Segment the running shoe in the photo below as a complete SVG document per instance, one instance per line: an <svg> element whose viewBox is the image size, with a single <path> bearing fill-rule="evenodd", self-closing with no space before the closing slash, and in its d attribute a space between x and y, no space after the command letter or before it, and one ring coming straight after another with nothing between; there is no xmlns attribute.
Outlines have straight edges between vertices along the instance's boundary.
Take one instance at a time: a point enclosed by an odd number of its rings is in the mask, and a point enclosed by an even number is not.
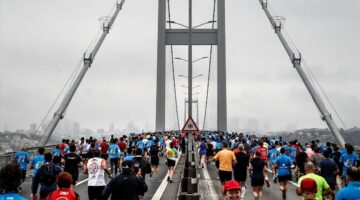
<svg viewBox="0 0 360 200"><path fill-rule="evenodd" d="M273 182L276 183L277 183L277 176L275 176L277 175L273 176Z"/></svg>
<svg viewBox="0 0 360 200"><path fill-rule="evenodd" d="M268 188L270 187L270 183L268 179L265 179L265 182Z"/></svg>

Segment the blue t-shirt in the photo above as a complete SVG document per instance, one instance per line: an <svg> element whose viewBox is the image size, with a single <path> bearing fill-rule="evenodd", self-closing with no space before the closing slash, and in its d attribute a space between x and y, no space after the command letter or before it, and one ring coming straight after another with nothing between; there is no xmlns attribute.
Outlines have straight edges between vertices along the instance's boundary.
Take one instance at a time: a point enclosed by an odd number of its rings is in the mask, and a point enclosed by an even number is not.
<svg viewBox="0 0 360 200"><path fill-rule="evenodd" d="M277 149L270 149L268 152L269 163L275 163L275 159L276 160L280 153Z"/></svg>
<svg viewBox="0 0 360 200"><path fill-rule="evenodd" d="M143 150L145 145L144 144L140 139L136 144L137 147Z"/></svg>
<svg viewBox="0 0 360 200"><path fill-rule="evenodd" d="M119 152L120 151L118 145L116 144L111 144L109 147L109 155L110 159L117 158L118 158Z"/></svg>
<svg viewBox="0 0 360 200"><path fill-rule="evenodd" d="M150 148L154 143L152 140L148 140L147 144L146 142L146 146L149 152Z"/></svg>
<svg viewBox="0 0 360 200"><path fill-rule="evenodd" d="M351 154L345 153L347 154L343 154L340 158L339 162L343 164L343 170L342 175L346 175L347 171L347 169L353 166L355 166L356 163L359 158L357 155Z"/></svg>
<svg viewBox="0 0 360 200"><path fill-rule="evenodd" d="M29 161L29 156L28 152L22 151L20 151L16 153L14 157L14 160L16 160L22 170L26 170L27 168L27 164Z"/></svg>
<svg viewBox="0 0 360 200"><path fill-rule="evenodd" d="M39 155L35 156L32 160L31 163L34 167L33 171L32 176L35 177L37 171L44 163L44 155Z"/></svg>
<svg viewBox="0 0 360 200"><path fill-rule="evenodd" d="M342 189L338 192L337 192L336 196L336 200L355 200L360 199L360 182L350 182L347 187L346 187Z"/></svg>
<svg viewBox="0 0 360 200"><path fill-rule="evenodd" d="M61 150L56 148L52 150L52 152L53 156L60 156L61 154Z"/></svg>
<svg viewBox="0 0 360 200"><path fill-rule="evenodd" d="M25 200L27 199L15 193L7 193L5 194L0 194L0 200Z"/></svg>
<svg viewBox="0 0 360 200"><path fill-rule="evenodd" d="M275 161L275 162L277 165L278 171L278 175L281 176L290 175L291 173L291 168L290 168L292 164L292 162L291 158L285 155L282 155L278 157Z"/></svg>
<svg viewBox="0 0 360 200"><path fill-rule="evenodd" d="M200 148L199 153L201 155L205 155L206 153L206 143L202 141L200 144Z"/></svg>
<svg viewBox="0 0 360 200"><path fill-rule="evenodd" d="M70 145L67 145L64 150L65 154L68 153L70 153Z"/></svg>
<svg viewBox="0 0 360 200"><path fill-rule="evenodd" d="M124 161L132 161L134 157L133 155L127 155L124 159Z"/></svg>

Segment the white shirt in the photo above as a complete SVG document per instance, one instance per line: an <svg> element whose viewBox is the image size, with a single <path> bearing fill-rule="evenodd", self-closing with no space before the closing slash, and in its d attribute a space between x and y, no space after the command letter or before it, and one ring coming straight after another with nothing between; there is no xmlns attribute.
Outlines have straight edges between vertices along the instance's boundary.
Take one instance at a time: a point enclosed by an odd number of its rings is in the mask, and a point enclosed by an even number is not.
<svg viewBox="0 0 360 200"><path fill-rule="evenodd" d="M91 158L90 160L89 158L87 165L89 178L88 181L88 186L105 186L106 184L105 180L104 171L101 165L103 160L102 158Z"/></svg>

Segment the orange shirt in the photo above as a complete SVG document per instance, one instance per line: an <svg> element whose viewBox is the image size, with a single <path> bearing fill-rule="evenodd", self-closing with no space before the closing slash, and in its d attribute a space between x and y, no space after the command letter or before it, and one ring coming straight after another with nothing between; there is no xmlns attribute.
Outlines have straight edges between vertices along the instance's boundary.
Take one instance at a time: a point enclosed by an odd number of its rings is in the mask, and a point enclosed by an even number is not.
<svg viewBox="0 0 360 200"><path fill-rule="evenodd" d="M215 160L219 160L220 165L219 166L219 170L224 171L232 171L233 167L233 164L236 160L235 154L231 151L226 149L222 149L224 150L219 151L214 157Z"/></svg>

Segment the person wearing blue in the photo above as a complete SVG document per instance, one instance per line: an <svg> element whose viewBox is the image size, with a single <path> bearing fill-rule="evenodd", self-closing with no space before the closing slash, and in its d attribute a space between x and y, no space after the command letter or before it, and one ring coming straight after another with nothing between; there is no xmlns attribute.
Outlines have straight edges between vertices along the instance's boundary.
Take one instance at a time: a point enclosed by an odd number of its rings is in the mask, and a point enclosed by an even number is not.
<svg viewBox="0 0 360 200"><path fill-rule="evenodd" d="M30 163L31 165L30 164L30 169L33 169L32 178L33 176L33 180L36 174L38 169L43 165L45 160L44 161L44 156L45 148L41 147L38 149L38 153L40 153L32 159Z"/></svg>
<svg viewBox="0 0 360 200"><path fill-rule="evenodd" d="M137 141L136 146L136 148L140 148L142 151L143 154L145 145L141 138Z"/></svg>
<svg viewBox="0 0 360 200"><path fill-rule="evenodd" d="M343 165L343 169L342 174L343 185L347 185L347 179L346 181L345 176L347 172L348 168L353 167L351 166L356 166L356 164L359 159L358 155L353 154L354 150L354 147L352 145L348 145L347 148L347 153L343 154L340 158L339 162Z"/></svg>
<svg viewBox="0 0 360 200"><path fill-rule="evenodd" d="M280 153L280 151L276 149L275 143L269 151L268 150L268 155L269 165L270 169L273 169L273 165L274 165L276 160ZM276 183L277 177L275 176L273 176L273 182Z"/></svg>
<svg viewBox="0 0 360 200"><path fill-rule="evenodd" d="M26 175L27 165L28 164L30 160L28 152L26 152L26 148L25 147L21 147L19 152L16 153L14 157L14 160L20 165L21 173L21 181L24 182L25 180ZM21 187L19 187L19 190L21 190Z"/></svg>
<svg viewBox="0 0 360 200"><path fill-rule="evenodd" d="M198 147L199 151L200 159L200 161L199 161L202 168L204 168L204 164L206 163L206 157L207 149L207 145L205 139L205 137L203 137L202 136L201 141Z"/></svg>
<svg viewBox="0 0 360 200"><path fill-rule="evenodd" d="M50 152L46 152L44 156L44 160L45 160L44 164L37 170L35 177L33 177L33 183L31 187L32 195L32 199L37 199L37 193L39 185L40 183L40 199L45 199L48 195L50 193L56 190L57 189L56 180L57 175L62 171L61 167L52 163L52 155Z"/></svg>
<svg viewBox="0 0 360 200"><path fill-rule="evenodd" d="M291 167L293 162L290 157L285 155L285 149L283 148L280 149L280 154L281 154L275 161L274 169L273 170L273 174L277 174L278 178L280 190L282 191L282 194L283 200L286 199L287 186L287 182L291 180L292 176L291 175Z"/></svg>
<svg viewBox="0 0 360 200"><path fill-rule="evenodd" d="M134 157L132 148L128 148L127 150L127 154L124 159L124 161L132 161Z"/></svg>
<svg viewBox="0 0 360 200"><path fill-rule="evenodd" d="M336 200L355 200L360 199L360 173L359 169L353 166L347 169L347 179L349 183L346 187L337 192L336 196Z"/></svg>
<svg viewBox="0 0 360 200"><path fill-rule="evenodd" d="M59 156L60 158L61 154L61 151L59 145L55 145L57 146L53 149L52 148L52 152L51 152L54 157L58 157Z"/></svg>
<svg viewBox="0 0 360 200"><path fill-rule="evenodd" d="M16 193L19 191L17 190L21 183L21 178L22 178L20 166L16 163L10 163L12 164L8 164L1 168L0 173L0 188L4 192L0 194L0 199L3 200L9 200L7 199L16 200L25 200L27 199L23 197Z"/></svg>
<svg viewBox="0 0 360 200"><path fill-rule="evenodd" d="M115 166L115 177L116 175L118 170L119 164L119 157L120 151L119 146L115 143L118 142L114 139L115 140L111 140L111 143L109 147L109 155L110 161L111 175L113 172Z"/></svg>

